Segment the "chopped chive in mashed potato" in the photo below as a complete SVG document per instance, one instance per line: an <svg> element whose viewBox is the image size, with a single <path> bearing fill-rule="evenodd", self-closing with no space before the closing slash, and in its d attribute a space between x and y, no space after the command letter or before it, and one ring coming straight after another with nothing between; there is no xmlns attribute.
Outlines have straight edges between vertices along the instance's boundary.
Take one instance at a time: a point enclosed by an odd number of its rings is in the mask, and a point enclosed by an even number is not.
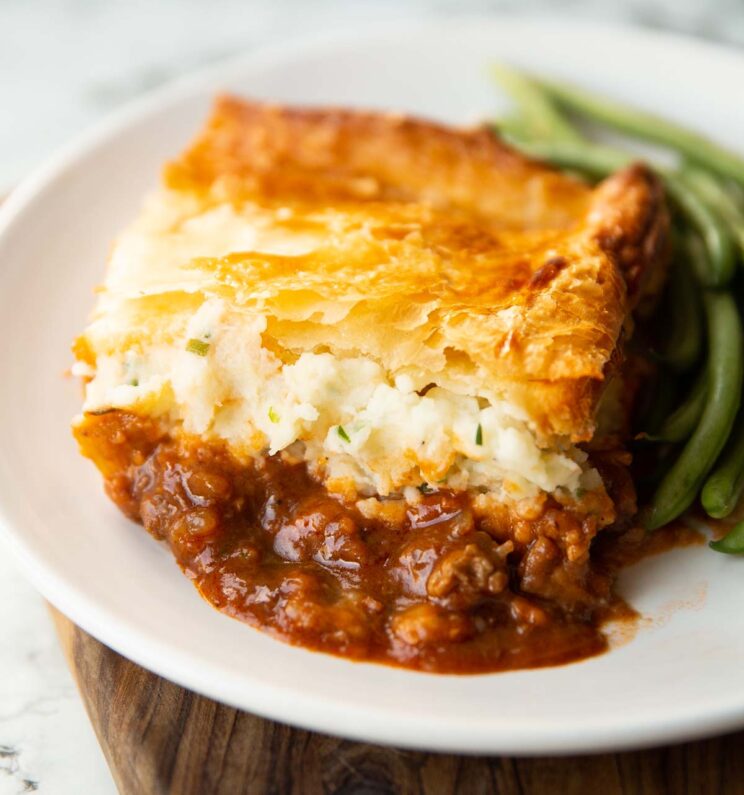
<svg viewBox="0 0 744 795"><path fill-rule="evenodd" d="M563 489L575 494L597 475L586 467L586 454L569 444L549 450L540 448L524 410L494 395L466 395L431 384L421 390L405 372L392 377L376 362L364 356L337 357L327 352L305 352L286 364L261 344L266 321L260 316L235 322L219 299L210 299L186 322L182 339L156 343L141 351L128 350L98 357L96 372L87 387L86 412L108 407L136 409L167 417L189 433L225 440L240 455L274 454L287 449L304 459L327 482L351 482L361 495L405 493L407 489L474 488L498 493L502 499L518 499ZM205 342L198 350L191 344L195 339Z"/></svg>

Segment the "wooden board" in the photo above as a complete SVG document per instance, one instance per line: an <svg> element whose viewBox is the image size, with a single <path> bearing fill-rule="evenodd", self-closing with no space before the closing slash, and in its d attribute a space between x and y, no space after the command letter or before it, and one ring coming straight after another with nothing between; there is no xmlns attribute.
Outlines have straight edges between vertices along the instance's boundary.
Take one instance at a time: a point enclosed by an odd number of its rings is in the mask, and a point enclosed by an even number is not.
<svg viewBox="0 0 744 795"><path fill-rule="evenodd" d="M466 757L407 751L354 742L292 728L220 704L178 686L138 666L104 646L53 610L59 638L121 795L232 795L272 793L355 795L487 795L655 795L659 793L698 795L744 795L744 732L690 744L640 752L577 757L527 759Z"/></svg>

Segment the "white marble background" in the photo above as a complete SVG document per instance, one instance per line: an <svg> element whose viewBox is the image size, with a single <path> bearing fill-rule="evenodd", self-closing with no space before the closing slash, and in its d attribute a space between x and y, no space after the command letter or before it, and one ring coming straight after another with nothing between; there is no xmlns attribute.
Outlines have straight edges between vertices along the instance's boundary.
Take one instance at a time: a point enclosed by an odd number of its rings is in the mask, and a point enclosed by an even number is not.
<svg viewBox="0 0 744 795"><path fill-rule="evenodd" d="M740 0L455 0L173 0L0 0L0 196L54 149L111 110L145 90L194 68L287 36L390 19L495 11L561 14L677 30L744 47L744 3ZM51 795L108 795L116 791L55 640L50 620L42 601L4 556L0 555L0 762L0 795L39 791Z"/></svg>

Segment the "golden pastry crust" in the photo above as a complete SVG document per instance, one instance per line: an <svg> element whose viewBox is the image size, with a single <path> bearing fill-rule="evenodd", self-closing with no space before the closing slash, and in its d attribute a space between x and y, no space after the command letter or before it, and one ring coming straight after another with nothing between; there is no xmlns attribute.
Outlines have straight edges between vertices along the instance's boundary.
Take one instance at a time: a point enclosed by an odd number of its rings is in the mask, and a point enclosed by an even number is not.
<svg viewBox="0 0 744 795"><path fill-rule="evenodd" d="M593 434L595 408L629 314L648 274L664 260L667 218L660 181L640 164L611 177L595 189L513 152L485 128L463 131L399 116L328 109L304 111L222 97L196 143L165 171L165 203L188 199L178 225L226 203L257 228L270 227L288 239L308 239L301 254L243 250L216 257L189 256L151 279L146 297L129 290L127 309L134 337L163 335L166 308L218 295L235 307L267 318L263 345L290 362L303 351L329 351L338 356L367 355L392 374L418 375L464 394L494 393L525 407L543 440L557 434L581 442ZM173 225L159 229L149 221L153 234L171 234Z"/></svg>
<svg viewBox="0 0 744 795"><path fill-rule="evenodd" d="M400 115L343 110L338 108L304 109L245 101L226 96L218 99L209 122L192 147L166 169L166 184L174 188L216 191L236 199L259 196L329 205L339 201L420 202L445 210L459 209L489 229L557 228L571 224L586 211L591 194L583 183L533 163L499 141L487 127L461 130Z"/></svg>

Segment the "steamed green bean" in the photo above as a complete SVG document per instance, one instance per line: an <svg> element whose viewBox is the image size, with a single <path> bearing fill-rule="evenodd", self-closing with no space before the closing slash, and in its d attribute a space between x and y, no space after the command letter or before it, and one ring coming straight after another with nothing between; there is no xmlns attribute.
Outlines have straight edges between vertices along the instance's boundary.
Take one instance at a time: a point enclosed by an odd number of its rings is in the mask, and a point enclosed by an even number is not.
<svg viewBox="0 0 744 795"><path fill-rule="evenodd" d="M682 442L688 438L696 428L705 408L708 390L706 374L704 370L698 377L685 400L670 414L663 420L657 432L646 436L649 441L656 441L674 443Z"/></svg>
<svg viewBox="0 0 744 795"><path fill-rule="evenodd" d="M616 129L626 134L664 146L683 154L722 176L735 179L744 185L744 158L715 143L705 136L652 114L601 97L591 92L558 82L535 81L558 105Z"/></svg>
<svg viewBox="0 0 744 795"><path fill-rule="evenodd" d="M737 524L728 532L726 536L719 540L710 542L709 546L716 551L728 554L735 554L740 555L744 554L744 521Z"/></svg>
<svg viewBox="0 0 744 795"><path fill-rule="evenodd" d="M680 372L685 372L691 369L699 359L702 346L702 334L701 309L697 286L692 279L688 267L680 261L670 274L669 297L671 304L671 333L660 353L661 360L674 370Z"/></svg>
<svg viewBox="0 0 744 795"><path fill-rule="evenodd" d="M738 418L726 447L716 466L704 484L701 494L701 501L704 508L709 515L715 518L724 518L733 512L744 490L744 410L740 410Z"/></svg>
<svg viewBox="0 0 744 795"><path fill-rule="evenodd" d="M635 158L612 148L590 143L577 143L566 141L527 141L514 138L508 138L518 149L530 157L546 162L559 168L576 171L597 179L601 179L622 168L631 164Z"/></svg>
<svg viewBox="0 0 744 795"><path fill-rule="evenodd" d="M531 78L519 71L502 64L497 64L492 67L492 75L502 88L511 98L515 106L516 113L506 118L501 126L504 132L516 133L521 137L532 139L547 138L553 140L560 140L578 143L582 141L582 137L572 124L555 106L545 93Z"/></svg>
<svg viewBox="0 0 744 795"><path fill-rule="evenodd" d="M671 521L687 509L696 497L708 473L714 465L729 435L740 403L744 360L744 333L736 304L728 293L707 292L704 301L708 331L708 372L709 396L698 426L661 482L643 516L644 523L648 529L655 529Z"/></svg>
<svg viewBox="0 0 744 795"><path fill-rule="evenodd" d="M714 212L718 214L721 219L727 226L737 248L740 259L744 262L744 211L737 203L736 199L722 181L709 172L692 164L686 164L683 168L681 174L682 180L693 187Z"/></svg>
<svg viewBox="0 0 744 795"><path fill-rule="evenodd" d="M670 172L665 172L665 184L668 194L683 216L698 233L703 241L708 261L702 275L702 281L706 286L721 287L729 283L735 273L736 263L733 241L728 229L720 217L705 202L694 187L684 182L676 175Z"/></svg>

